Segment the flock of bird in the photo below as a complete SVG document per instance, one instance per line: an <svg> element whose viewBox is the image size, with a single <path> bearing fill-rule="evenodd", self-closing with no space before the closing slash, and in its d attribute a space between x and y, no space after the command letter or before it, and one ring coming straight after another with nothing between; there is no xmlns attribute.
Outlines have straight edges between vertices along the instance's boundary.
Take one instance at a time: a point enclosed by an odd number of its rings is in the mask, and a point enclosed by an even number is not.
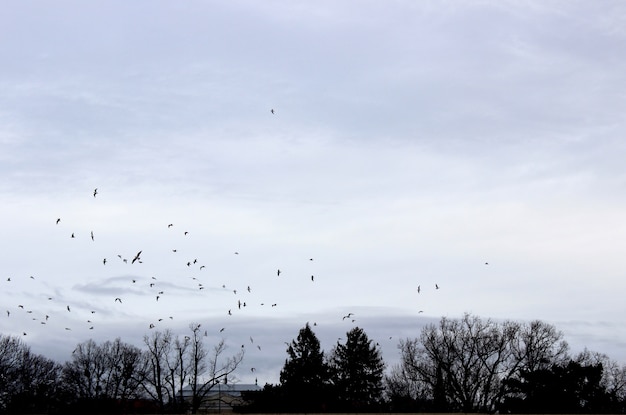
<svg viewBox="0 0 626 415"><path fill-rule="evenodd" d="M126 305L124 287L115 295L111 295L109 306L105 304L91 304L93 309L85 310L84 302L76 304L76 309L82 309L84 315L88 311L89 318L85 320L86 326L82 323L87 330L94 330L98 327L96 321L100 310L110 311L108 307L122 307ZM37 312L42 304L16 304L14 309L6 309L6 318L13 318L15 312L24 312L30 316L33 324L40 326L49 324L53 316L47 307L45 312ZM228 288L226 283L221 283L221 291L232 292L236 299L232 306L224 310L225 316L230 316L247 308L250 304L249 297L243 298L242 294L249 296L253 290L251 285L246 285L244 289ZM152 276L149 283L145 286L154 299L155 303L162 304L162 299L167 295L167 289L160 286L160 282L156 277ZM127 256L120 254L116 254L117 259L123 263L134 267L143 264L143 250L139 249L133 255ZM157 329L162 322L174 320L174 315L165 315L145 323L145 329L150 330ZM189 258L182 261L185 267L189 269L194 269L199 272L205 269L206 265L200 263L198 258ZM192 276L193 288L189 286L185 289L202 291L208 288L199 276ZM134 276L128 278L126 291L133 292L132 287L139 287L145 277ZM341 320L355 323L356 319L354 311L341 316ZM99 266L110 267L112 262L110 257L103 257ZM278 303L274 301L268 302L256 302L255 305L277 307ZM63 304L66 313L74 314L73 304ZM280 267L276 267L275 278L284 278L284 272ZM47 301L55 304L58 313L59 306L53 295L47 296ZM58 227L63 227L64 222L60 216L52 222ZM22 329L22 335L27 336L35 327L31 326ZM176 226L172 222L165 225L169 231L176 232ZM92 242L96 242L96 236L93 231L89 231L89 238ZM92 192L93 198L99 198L100 194L97 187ZM78 240L76 232L69 232L69 239ZM316 283L315 275L309 272L310 283ZM314 262L314 257L302 258L310 263ZM185 237L190 237L190 232L186 230L181 234ZM226 330L226 324L218 329L220 334ZM417 295L423 291L421 285L417 285ZM180 254L178 249L171 249L172 254ZM7 277L5 281L9 284L13 281L11 277ZM75 328L70 325L63 328L69 331ZM256 348L260 351L263 347L259 344L255 344ZM435 290L440 290L440 285L434 284ZM203 335L215 334L205 330ZM137 269L137 273L132 275L142 275L141 271ZM249 335L250 343L254 343L253 337ZM233 255L239 256L239 252L234 250ZM30 279L35 280L35 276L29 276ZM216 287L210 286L214 292ZM77 321L71 319L63 321ZM424 310L418 310L420 314ZM313 325L318 325L314 321Z"/></svg>

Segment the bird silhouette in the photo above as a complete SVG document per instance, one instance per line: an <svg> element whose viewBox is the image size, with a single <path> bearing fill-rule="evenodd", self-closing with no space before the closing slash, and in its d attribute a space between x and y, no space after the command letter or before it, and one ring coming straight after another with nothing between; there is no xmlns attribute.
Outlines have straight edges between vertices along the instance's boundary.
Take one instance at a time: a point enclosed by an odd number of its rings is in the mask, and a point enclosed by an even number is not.
<svg viewBox="0 0 626 415"><path fill-rule="evenodd" d="M57 218L56 222L57 226L61 220L60 218Z"/></svg>
<svg viewBox="0 0 626 415"><path fill-rule="evenodd" d="M440 288L437 283L436 285L435 283L435 288L438 289Z"/></svg>
<svg viewBox="0 0 626 415"><path fill-rule="evenodd" d="M118 297L113 301L122 303L122 300Z"/></svg>
<svg viewBox="0 0 626 415"><path fill-rule="evenodd" d="M95 188L93 194L94 199L98 193L98 188Z"/></svg>
<svg viewBox="0 0 626 415"><path fill-rule="evenodd" d="M141 262L140 260L140 256L142 252L143 251L139 251L133 259L131 263L132 264L133 264L137 261Z"/></svg>
<svg viewBox="0 0 626 415"><path fill-rule="evenodd" d="M92 230L90 233L90 235L93 242L94 240L94 234Z"/></svg>

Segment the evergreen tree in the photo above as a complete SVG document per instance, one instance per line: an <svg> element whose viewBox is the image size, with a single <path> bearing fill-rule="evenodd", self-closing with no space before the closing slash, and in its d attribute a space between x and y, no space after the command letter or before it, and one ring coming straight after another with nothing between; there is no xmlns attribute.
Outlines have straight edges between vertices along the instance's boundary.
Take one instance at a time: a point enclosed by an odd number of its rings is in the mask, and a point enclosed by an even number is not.
<svg viewBox="0 0 626 415"><path fill-rule="evenodd" d="M280 373L280 382L285 395L287 410L294 410L306 412L323 410L325 405L327 386L329 382L329 371L324 359L324 354L320 347L320 343L308 323L300 330L297 339L289 344L287 351L289 357Z"/></svg>
<svg viewBox="0 0 626 415"><path fill-rule="evenodd" d="M338 399L344 410L356 410L373 409L381 402L383 386L383 373L385 365L379 347L372 342L361 328L355 327L347 333L347 339L345 344L338 343L331 353L330 364L332 369L334 384Z"/></svg>

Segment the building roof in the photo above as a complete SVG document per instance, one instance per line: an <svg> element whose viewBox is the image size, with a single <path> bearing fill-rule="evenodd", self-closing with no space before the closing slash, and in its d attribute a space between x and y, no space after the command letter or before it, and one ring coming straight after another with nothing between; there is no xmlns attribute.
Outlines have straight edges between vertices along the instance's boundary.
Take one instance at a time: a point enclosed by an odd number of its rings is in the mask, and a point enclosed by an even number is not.
<svg viewBox="0 0 626 415"><path fill-rule="evenodd" d="M257 384L237 384L214 384L211 388L212 391L230 394L239 394L245 391L258 391L263 388ZM186 385L182 390L183 396L187 396L191 395L191 391L192 389L191 385Z"/></svg>

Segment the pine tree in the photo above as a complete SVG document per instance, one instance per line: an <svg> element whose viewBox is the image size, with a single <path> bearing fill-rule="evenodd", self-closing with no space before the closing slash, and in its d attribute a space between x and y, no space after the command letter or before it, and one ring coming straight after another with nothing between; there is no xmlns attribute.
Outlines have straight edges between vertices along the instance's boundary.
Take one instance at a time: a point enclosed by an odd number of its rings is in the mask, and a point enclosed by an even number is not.
<svg viewBox="0 0 626 415"><path fill-rule="evenodd" d="M345 344L338 343L331 353L330 364L332 369L335 388L338 398L345 410L370 409L381 402L383 386L382 381L385 364L379 347L372 342L361 328L356 327L347 333L347 339Z"/></svg>
<svg viewBox="0 0 626 415"><path fill-rule="evenodd" d="M329 371L324 359L324 354L320 347L320 343L308 323L300 330L297 339L291 342L288 347L287 352L289 356L280 374L280 382L286 397L287 401L291 403L289 410L294 410L306 412L322 410L326 400L325 395L329 381Z"/></svg>

